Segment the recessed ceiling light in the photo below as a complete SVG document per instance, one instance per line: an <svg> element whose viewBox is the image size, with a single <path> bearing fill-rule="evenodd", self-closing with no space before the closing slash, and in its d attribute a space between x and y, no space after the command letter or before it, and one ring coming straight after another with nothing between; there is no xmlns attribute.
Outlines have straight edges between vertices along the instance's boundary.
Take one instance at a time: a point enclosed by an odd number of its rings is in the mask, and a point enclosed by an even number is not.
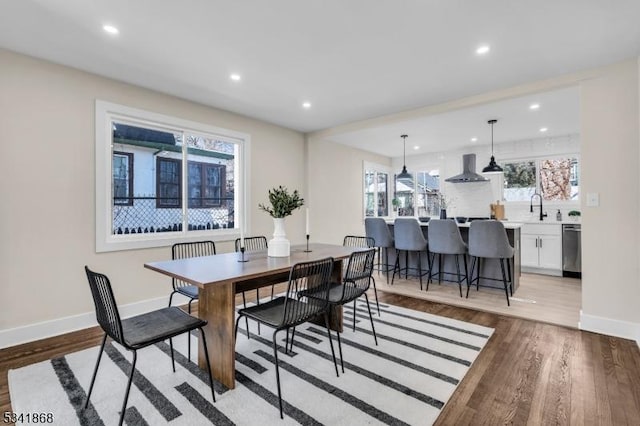
<svg viewBox="0 0 640 426"><path fill-rule="evenodd" d="M472 137L471 140L471 142L477 142L478 138L476 137Z"/></svg>
<svg viewBox="0 0 640 426"><path fill-rule="evenodd" d="M119 33L119 29L114 26L106 24L107 25L103 25L103 30L108 33L114 35L120 34Z"/></svg>
<svg viewBox="0 0 640 426"><path fill-rule="evenodd" d="M529 106L529 108L532 110L536 110L540 108L540 105L538 103L534 103Z"/></svg>
<svg viewBox="0 0 640 426"><path fill-rule="evenodd" d="M311 107L311 103L309 102L303 102L302 107L306 109L309 109Z"/></svg>
<svg viewBox="0 0 640 426"><path fill-rule="evenodd" d="M241 80L241 76L238 74L233 73L233 74L230 75L230 79L234 81L239 81Z"/></svg>
<svg viewBox="0 0 640 426"><path fill-rule="evenodd" d="M476 50L476 54L481 55L487 54L490 50L490 46L488 45L481 45L483 46L479 46Z"/></svg>
<svg viewBox="0 0 640 426"><path fill-rule="evenodd" d="M419 150L420 148L420 147L416 145L416 146L413 147L414 150Z"/></svg>
<svg viewBox="0 0 640 426"><path fill-rule="evenodd" d="M540 132L547 132L548 128L545 127L541 127L543 128L540 128Z"/></svg>

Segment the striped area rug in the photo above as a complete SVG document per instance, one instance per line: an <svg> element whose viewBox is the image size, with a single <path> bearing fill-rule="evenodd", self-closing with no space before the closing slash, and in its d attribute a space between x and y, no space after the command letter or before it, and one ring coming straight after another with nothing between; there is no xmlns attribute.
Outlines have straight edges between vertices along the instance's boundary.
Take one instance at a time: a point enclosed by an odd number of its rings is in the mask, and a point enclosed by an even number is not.
<svg viewBox="0 0 640 426"><path fill-rule="evenodd" d="M300 424L357 425L361 424L428 425L433 423L493 332L491 328L392 306L381 305L381 316L373 316L379 344L375 346L365 305L359 303L355 314L356 332L350 330L354 320L351 307L345 309L345 331L342 336L345 373L336 378L325 329L312 324L298 326L293 353L279 355L285 419L280 420L271 342L272 330L263 326L260 337L250 322L251 339L246 339L246 330L241 329L236 348L236 389L229 390L215 383L217 402L212 403L206 375L180 353L176 353L177 372L172 374L168 343L162 343L140 351L125 420L129 425L191 425L210 424L229 425ZM9 387L13 411L19 413L52 413L55 425L109 425L117 423L132 355L115 344L108 344L101 363L89 410L80 411L88 387L99 348L95 347L52 360L9 371ZM178 337L173 344L179 352L186 354L186 337ZM278 336L283 347L285 333L281 331Z"/></svg>

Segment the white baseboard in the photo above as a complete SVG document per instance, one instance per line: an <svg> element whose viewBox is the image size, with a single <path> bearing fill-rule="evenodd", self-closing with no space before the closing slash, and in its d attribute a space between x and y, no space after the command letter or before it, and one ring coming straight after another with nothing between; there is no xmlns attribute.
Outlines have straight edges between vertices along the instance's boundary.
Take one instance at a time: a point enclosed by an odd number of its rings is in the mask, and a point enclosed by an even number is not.
<svg viewBox="0 0 640 426"><path fill-rule="evenodd" d="M97 325L95 311L85 313L56 319L4 330L0 330L0 349L59 335L74 331L92 327ZM119 306L119 311L122 318L126 318L153 310L162 308L167 306L168 300L167 295L160 298L150 299L125 305ZM189 299L180 295L175 295L173 299L173 305L180 305L188 302Z"/></svg>
<svg viewBox="0 0 640 426"><path fill-rule="evenodd" d="M579 328L585 331L589 331L612 336L624 338L636 341L637 344L640 348L640 324L631 322L618 320L586 314L581 309L580 314Z"/></svg>

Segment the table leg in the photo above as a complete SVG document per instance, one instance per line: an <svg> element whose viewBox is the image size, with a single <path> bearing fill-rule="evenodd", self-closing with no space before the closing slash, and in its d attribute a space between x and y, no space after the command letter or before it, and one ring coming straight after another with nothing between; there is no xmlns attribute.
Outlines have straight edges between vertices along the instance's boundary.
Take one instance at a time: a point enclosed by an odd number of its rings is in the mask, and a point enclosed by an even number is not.
<svg viewBox="0 0 640 426"><path fill-rule="evenodd" d="M213 378L232 390L235 386L235 340L234 336L235 302L234 283L227 283L199 289L199 304L198 313L200 318L208 321L208 325L204 329L208 346L211 367ZM203 347L199 344L199 356L198 360L200 368L206 369L206 362Z"/></svg>

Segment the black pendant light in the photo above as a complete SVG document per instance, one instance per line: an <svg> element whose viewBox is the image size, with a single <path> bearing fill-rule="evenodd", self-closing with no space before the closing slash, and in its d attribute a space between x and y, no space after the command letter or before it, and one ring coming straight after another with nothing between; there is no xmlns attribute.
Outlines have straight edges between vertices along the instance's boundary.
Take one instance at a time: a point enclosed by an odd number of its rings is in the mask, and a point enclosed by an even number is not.
<svg viewBox="0 0 640 426"><path fill-rule="evenodd" d="M411 174L407 172L406 163L406 138L409 136L405 134L406 135L401 135L401 138L403 138L404 149L403 152L403 165L402 172L396 176L397 180L403 182L412 182L413 179Z"/></svg>
<svg viewBox="0 0 640 426"><path fill-rule="evenodd" d="M495 159L493 153L493 125L498 121L494 119L488 121L488 124L492 125L491 126L491 153L492 153L489 165L482 170L483 173L502 173L503 169L495 162Z"/></svg>

